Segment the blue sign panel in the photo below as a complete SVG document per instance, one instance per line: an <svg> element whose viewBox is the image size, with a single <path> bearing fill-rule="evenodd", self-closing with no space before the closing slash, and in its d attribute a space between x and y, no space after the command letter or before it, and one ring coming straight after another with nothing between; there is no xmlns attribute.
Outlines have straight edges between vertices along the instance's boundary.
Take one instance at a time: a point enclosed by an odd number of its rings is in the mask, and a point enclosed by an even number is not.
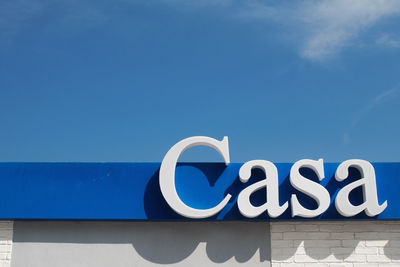
<svg viewBox="0 0 400 267"><path fill-rule="evenodd" d="M0 219L102 220L194 220L179 215L166 202L160 190L159 183L160 163L0 163L0 183L2 190L2 196L0 200ZM227 204L217 215L201 220L270 220L266 211L254 219L245 218L239 211L237 201L238 194L246 187L265 178L265 174L258 170L253 170L249 181L243 184L238 176L241 163L231 163L227 165L220 163L183 163L177 165L175 176L176 189L180 198L186 205L198 209L205 209L216 206L228 194L233 195ZM387 208L373 219L400 219L400 196L399 191L400 163L372 163L375 169L379 205L387 200ZM304 168L299 171L303 176L324 186L330 194L331 204L326 211L314 219L324 219L328 220L345 218L335 209L334 199L341 188L361 178L360 171L350 167L349 178L339 183L334 176L339 163L324 163L325 178L320 182L313 170ZM305 219L297 216L292 218L290 199L292 194L296 194L301 205L309 209L314 209L319 205L314 199L294 188L289 181L289 175L292 163L278 163L279 189L279 200L281 204L289 201L289 208L280 216L272 220L287 219ZM349 193L349 200L354 206L363 203L363 186L359 186ZM266 191L265 187L253 193L250 200L255 207L266 203ZM371 219L364 211L350 219Z"/></svg>

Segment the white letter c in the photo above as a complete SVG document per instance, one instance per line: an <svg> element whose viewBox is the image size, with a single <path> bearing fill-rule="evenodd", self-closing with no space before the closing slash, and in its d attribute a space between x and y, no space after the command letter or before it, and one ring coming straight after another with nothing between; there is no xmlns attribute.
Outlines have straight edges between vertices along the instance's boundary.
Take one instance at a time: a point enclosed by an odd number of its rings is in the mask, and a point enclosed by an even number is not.
<svg viewBox="0 0 400 267"><path fill-rule="evenodd" d="M179 197L176 190L175 181L175 171L177 162L182 153L189 148L196 146L201 146L201 145L210 147L218 151L224 159L227 166L230 163L228 137L224 137L222 141L217 140L209 137L199 136L187 138L175 144L166 154L161 164L159 176L159 183L162 195L172 209L179 214L185 217L200 219L201 218L206 218L214 215L222 210L231 198L231 194L227 194L223 200L215 207L207 209L197 209L187 206Z"/></svg>

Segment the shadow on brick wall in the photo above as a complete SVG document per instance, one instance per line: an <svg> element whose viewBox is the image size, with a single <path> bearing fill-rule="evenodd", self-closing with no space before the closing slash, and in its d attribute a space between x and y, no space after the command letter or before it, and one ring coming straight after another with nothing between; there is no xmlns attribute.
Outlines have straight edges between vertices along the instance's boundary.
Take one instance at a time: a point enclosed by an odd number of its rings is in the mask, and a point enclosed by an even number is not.
<svg viewBox="0 0 400 267"><path fill-rule="evenodd" d="M68 222L27 221L23 222L15 222L14 231L13 266L84 266L79 264L86 262L85 266L118 266L155 266L169 264L175 264L181 266L185 263L192 266L219 265L235 266L245 264L268 266L270 260L269 233L269 224L264 222Z"/></svg>
<svg viewBox="0 0 400 267"><path fill-rule="evenodd" d="M296 222L272 223L271 230L272 239L271 243L272 249L272 261L308 263L311 262L347 262L351 263L364 262L378 263L393 262L400 264L400 221L342 221L338 222Z"/></svg>

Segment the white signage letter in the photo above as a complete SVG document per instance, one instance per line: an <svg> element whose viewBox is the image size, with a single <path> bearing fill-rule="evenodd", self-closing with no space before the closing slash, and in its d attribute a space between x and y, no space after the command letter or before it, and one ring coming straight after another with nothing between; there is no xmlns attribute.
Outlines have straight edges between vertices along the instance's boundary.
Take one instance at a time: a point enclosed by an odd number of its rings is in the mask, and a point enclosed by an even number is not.
<svg viewBox="0 0 400 267"><path fill-rule="evenodd" d="M281 207L279 204L278 178L278 174L276 166L272 162L263 160L254 160L245 163L239 170L239 179L244 183L248 181L251 176L251 170L254 168L260 168L265 174L266 178L251 185L242 190L239 195L237 201L239 210L242 215L250 218L257 217L266 210L271 218L279 217L288 207L288 203L286 201ZM266 203L257 207L253 206L250 201L250 197L252 193L262 188L262 187L266 187Z"/></svg>
<svg viewBox="0 0 400 267"><path fill-rule="evenodd" d="M376 182L374 167L368 161L356 159L352 159L344 162L339 165L335 174L335 179L340 182L348 178L349 173L348 171L349 167L355 167L360 173L362 178L345 186L339 191L335 200L335 205L338 212L345 217L353 216L365 210L366 214L371 217L380 214L387 206L387 200L380 206L378 202ZM358 186L362 186L364 202L362 204L355 206L349 201L349 195L352 190Z"/></svg>
<svg viewBox="0 0 400 267"><path fill-rule="evenodd" d="M329 193L323 186L318 183L312 181L302 176L299 171L300 168L309 168L313 170L318 177L319 181L323 181L321 180L324 179L324 174L323 159L319 159L318 161L308 159L304 159L296 162L292 167L290 173L290 182L294 188L311 197L316 200L318 204L318 208L313 210L308 209L303 207L299 202L296 195L292 193L291 199L292 213L292 217L297 216L301 216L306 218L310 218L315 217L321 214L327 210L330 204L330 197Z"/></svg>
<svg viewBox="0 0 400 267"><path fill-rule="evenodd" d="M183 216L191 218L206 218L216 214L223 209L232 196L228 193L223 200L215 207L207 209L197 209L187 206L178 196L175 185L175 170L178 159L185 150L194 146L201 146L201 145L210 147L218 151L224 159L227 166L230 163L228 137L224 137L222 141L219 141L209 137L198 136L192 137L183 140L174 145L166 154L161 164L159 178L159 183L162 194L165 200L174 211Z"/></svg>

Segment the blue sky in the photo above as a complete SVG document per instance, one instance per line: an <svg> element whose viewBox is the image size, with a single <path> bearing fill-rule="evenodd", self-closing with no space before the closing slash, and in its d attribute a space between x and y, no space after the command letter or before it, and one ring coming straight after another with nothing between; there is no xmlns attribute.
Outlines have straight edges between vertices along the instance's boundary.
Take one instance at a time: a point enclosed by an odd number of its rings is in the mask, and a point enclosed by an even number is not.
<svg viewBox="0 0 400 267"><path fill-rule="evenodd" d="M319 159L335 162L357 157L372 161L400 161L400 26L400 2L396 0L246 1L212 0L135 0L94 1L2 0L0 6L0 161L160 161L171 146L185 137L204 135L219 139L228 135L232 162L242 162L254 159L264 159L276 162L290 162L304 158ZM186 152L183 161L220 161L216 152L201 148Z"/></svg>

